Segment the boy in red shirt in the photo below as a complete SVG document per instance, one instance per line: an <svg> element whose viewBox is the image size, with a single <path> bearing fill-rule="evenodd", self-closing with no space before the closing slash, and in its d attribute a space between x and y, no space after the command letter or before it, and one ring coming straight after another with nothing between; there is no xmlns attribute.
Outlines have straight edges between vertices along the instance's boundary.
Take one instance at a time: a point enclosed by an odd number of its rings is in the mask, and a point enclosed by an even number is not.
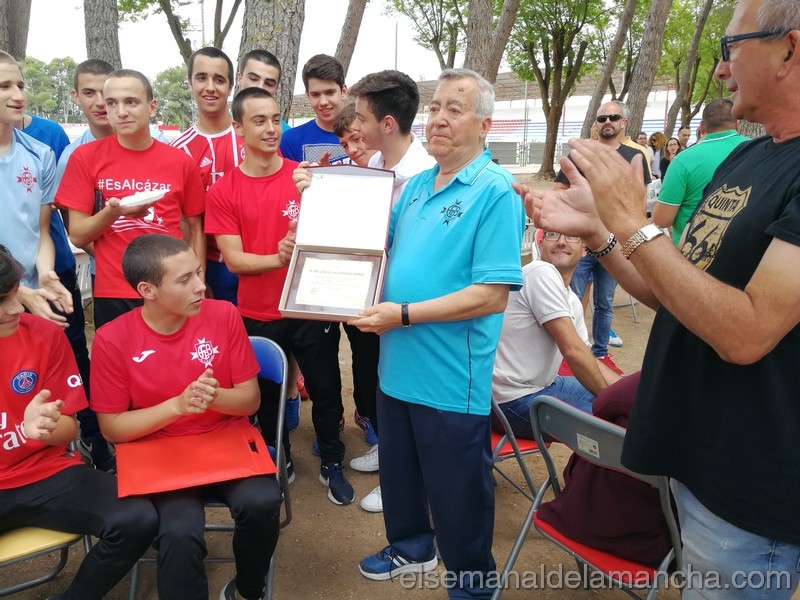
<svg viewBox="0 0 800 600"><path fill-rule="evenodd" d="M157 528L157 516L151 502L140 498L118 499L116 477L83 464L67 446L77 435L76 412L86 407L87 403L79 372L67 340L58 325L23 311L18 294L23 267L0 245L0 401L0 532L30 526L95 536L99 539L81 564L75 577L61 599L100 600L126 574L151 543Z"/></svg>
<svg viewBox="0 0 800 600"><path fill-rule="evenodd" d="M134 309L98 330L93 344L92 407L97 414L104 437L114 443L151 438L197 434L231 428L249 428L248 416L255 412L259 403L257 377L259 367L236 308L227 301L205 299L201 262L185 242L167 235L144 235L133 240L123 255L122 268L128 283L143 297L143 307ZM149 495L159 515L159 530L156 540L159 596L163 598L206 599L209 594L203 559L206 554L204 535L204 498L209 488L229 506L235 521L234 546L236 577L223 588L222 599L261 598L271 557L277 544L282 493L274 476L263 475Z"/></svg>
<svg viewBox="0 0 800 600"><path fill-rule="evenodd" d="M321 321L283 318L278 307L292 252L294 233L289 231L299 212L300 196L293 180L293 172L298 163L280 156L278 150L281 138L280 109L275 99L265 89L247 88L237 93L232 106L234 126L245 142L245 160L209 189L207 201L206 233L213 234L229 268L239 276L239 308L249 334L270 338L295 357L303 373L313 402L312 419L319 443L321 460L320 481L329 488L328 497L334 504L343 505L353 502L354 493L342 470L345 447L339 436L339 426L343 413L338 355L340 332L339 325ZM270 435L275 429L277 414L277 390L261 381L262 399L258 414L263 433ZM285 434L287 462L290 456L288 438Z"/></svg>
<svg viewBox="0 0 800 600"><path fill-rule="evenodd" d="M197 166L185 153L153 139L150 133L150 119L155 113L155 102L149 81L141 73L131 70L119 70L110 74L104 85L104 97L109 123L116 134L76 148L69 160L55 200L57 206L68 209L70 238L76 246L83 247L94 242L96 269L94 312L95 326L99 327L141 303L140 299L126 282L121 270L121 257L128 244L135 238L145 233L164 233L182 238L181 220L185 218L188 232L187 239L197 255L206 258L206 246L202 228L202 215L205 204L205 192ZM121 206L119 200L134 193L157 190L167 193L162 199L143 206Z"/></svg>

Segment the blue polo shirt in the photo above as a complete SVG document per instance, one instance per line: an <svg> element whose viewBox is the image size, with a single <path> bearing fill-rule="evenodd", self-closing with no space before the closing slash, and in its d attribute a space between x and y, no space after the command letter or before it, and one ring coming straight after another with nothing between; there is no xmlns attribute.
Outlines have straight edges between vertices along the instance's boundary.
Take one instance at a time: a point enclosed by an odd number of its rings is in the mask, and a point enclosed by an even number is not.
<svg viewBox="0 0 800 600"><path fill-rule="evenodd" d="M518 290L522 284L520 249L525 220L523 203L511 187L512 176L491 161L491 153L484 151L452 179L449 184L435 192L433 186L439 167L420 173L411 179L392 213L389 235L389 255L383 293L383 301L413 303L443 296L463 289L473 284L504 284ZM384 393L398 399L453 412L488 416L490 410L491 376L503 315L495 314L462 321L413 324L411 328L397 328L382 335L379 368L380 386Z"/></svg>

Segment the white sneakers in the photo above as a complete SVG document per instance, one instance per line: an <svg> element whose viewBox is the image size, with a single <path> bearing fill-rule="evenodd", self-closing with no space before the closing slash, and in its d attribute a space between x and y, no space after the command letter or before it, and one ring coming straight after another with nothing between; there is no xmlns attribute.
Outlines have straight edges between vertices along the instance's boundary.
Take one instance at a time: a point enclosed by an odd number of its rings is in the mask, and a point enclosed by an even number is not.
<svg viewBox="0 0 800 600"><path fill-rule="evenodd" d="M365 454L363 456L352 459L349 464L352 469L361 472L375 472L379 470L378 444L376 444Z"/></svg>
<svg viewBox="0 0 800 600"><path fill-rule="evenodd" d="M350 461L350 467L354 470L364 472L375 472L379 470L379 457L378 455L379 447L376 443L367 453L360 457L355 458ZM361 507L366 511L376 513L382 512L382 499L380 485L365 496L360 503Z"/></svg>
<svg viewBox="0 0 800 600"><path fill-rule="evenodd" d="M382 502L381 487L377 486L368 494L364 497L360 503L361 507L366 511L375 513L382 512Z"/></svg>

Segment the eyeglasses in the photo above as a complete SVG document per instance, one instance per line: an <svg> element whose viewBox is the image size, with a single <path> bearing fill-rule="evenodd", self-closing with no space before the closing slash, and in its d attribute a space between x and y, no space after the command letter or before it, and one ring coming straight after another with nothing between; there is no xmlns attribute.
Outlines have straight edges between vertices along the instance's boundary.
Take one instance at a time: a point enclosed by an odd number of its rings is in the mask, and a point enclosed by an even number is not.
<svg viewBox="0 0 800 600"><path fill-rule="evenodd" d="M568 236L557 232L551 231L545 231L543 235L544 240L554 242L558 241L561 238L562 234L566 242L573 243L577 243L581 241L581 238L577 236Z"/></svg>
<svg viewBox="0 0 800 600"><path fill-rule="evenodd" d="M735 42L744 40L780 36L788 32L777 30L764 30L762 31L754 32L730 36L724 36L720 39L721 49L721 59L724 63L730 60L730 50L729 45Z"/></svg>
<svg viewBox="0 0 800 600"><path fill-rule="evenodd" d="M599 123L604 123L607 121L616 122L623 118L621 114L613 114L609 115L598 115L595 120Z"/></svg>

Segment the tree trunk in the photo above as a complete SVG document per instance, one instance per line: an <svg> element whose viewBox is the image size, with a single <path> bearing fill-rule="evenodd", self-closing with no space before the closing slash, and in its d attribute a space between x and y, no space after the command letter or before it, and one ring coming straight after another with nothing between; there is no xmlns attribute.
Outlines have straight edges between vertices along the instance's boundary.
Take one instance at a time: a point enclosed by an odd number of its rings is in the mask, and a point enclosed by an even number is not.
<svg viewBox="0 0 800 600"><path fill-rule="evenodd" d="M682 75L680 79L675 99L669 109L666 128L670 135L674 127L679 110L687 104L691 104L690 81L692 77L693 68L696 81L696 71L699 66L696 62L699 46L706 23L714 0L705 0L703 7L697 21L697 25L685 60ZM688 122L681 124L688 125Z"/></svg>
<svg viewBox="0 0 800 600"><path fill-rule="evenodd" d="M747 121L743 119L739 121L739 134L753 138L763 136L767 134L763 125L758 123Z"/></svg>
<svg viewBox="0 0 800 600"><path fill-rule="evenodd" d="M10 54L18 61L23 61L26 56L26 52L32 0L0 0L0 48Z"/></svg>
<svg viewBox="0 0 800 600"><path fill-rule="evenodd" d="M467 44L465 54L464 66L477 72L494 84L501 61L505 51L520 4L520 0L504 0L497 26L493 30L493 0L470 0L468 7L467 34Z"/></svg>
<svg viewBox="0 0 800 600"><path fill-rule="evenodd" d="M672 0L653 0L645 21L641 48L632 74L628 104L630 111L629 123L627 129L630 133L641 131L644 112L646 108L648 97L651 90L661 56L661 51L664 31Z"/></svg>
<svg viewBox="0 0 800 600"><path fill-rule="evenodd" d="M86 47L87 57L94 59L103 59L117 69L122 66L118 33L119 29L119 18L116 0L84 0L84 19L86 39Z"/></svg>
<svg viewBox="0 0 800 600"><path fill-rule="evenodd" d="M158 4L166 18L171 32L178 46L180 54L187 66L193 50L192 49L190 40L184 35L183 26L180 17L174 13L170 0L158 0Z"/></svg>
<svg viewBox="0 0 800 600"><path fill-rule="evenodd" d="M488 61L486 76L489 81L493 83L495 82L508 42L520 5L520 0L505 0L501 10L501 14L494 32L492 40L492 53Z"/></svg>
<svg viewBox="0 0 800 600"><path fill-rule="evenodd" d="M278 99L284 119L288 118L291 109L295 80L298 68L299 46L304 20L305 0L245 0L245 7L239 56L257 48L267 49L274 53L282 64L282 81L278 91Z"/></svg>
<svg viewBox="0 0 800 600"><path fill-rule="evenodd" d="M634 18L638 0L626 0L626 4L618 24L614 40L607 56L602 70L599 76L589 105L581 132L581 138L590 138L592 124L595 120L595 116L609 87L619 55L626 42L628 31Z"/></svg>
<svg viewBox="0 0 800 600"><path fill-rule="evenodd" d="M235 0L231 8L224 26L222 24L222 20L223 0L216 0L214 19L214 40L213 45L217 48L222 48L225 39L241 4L242 0Z"/></svg>
<svg viewBox="0 0 800 600"><path fill-rule="evenodd" d="M353 55L365 9L368 0L349 0L348 8L339 42L336 49L335 56L342 65L346 76L349 68L349 64Z"/></svg>
<svg viewBox="0 0 800 600"><path fill-rule="evenodd" d="M542 162L540 169L537 174L541 178L555 179L554 159L559 127L563 111L563 105L552 105L548 115L546 117L546 131Z"/></svg>
<svg viewBox="0 0 800 600"><path fill-rule="evenodd" d="M467 40L464 63L464 67L476 71L485 77L488 70L488 60L492 50L492 0L470 0L468 5Z"/></svg>

